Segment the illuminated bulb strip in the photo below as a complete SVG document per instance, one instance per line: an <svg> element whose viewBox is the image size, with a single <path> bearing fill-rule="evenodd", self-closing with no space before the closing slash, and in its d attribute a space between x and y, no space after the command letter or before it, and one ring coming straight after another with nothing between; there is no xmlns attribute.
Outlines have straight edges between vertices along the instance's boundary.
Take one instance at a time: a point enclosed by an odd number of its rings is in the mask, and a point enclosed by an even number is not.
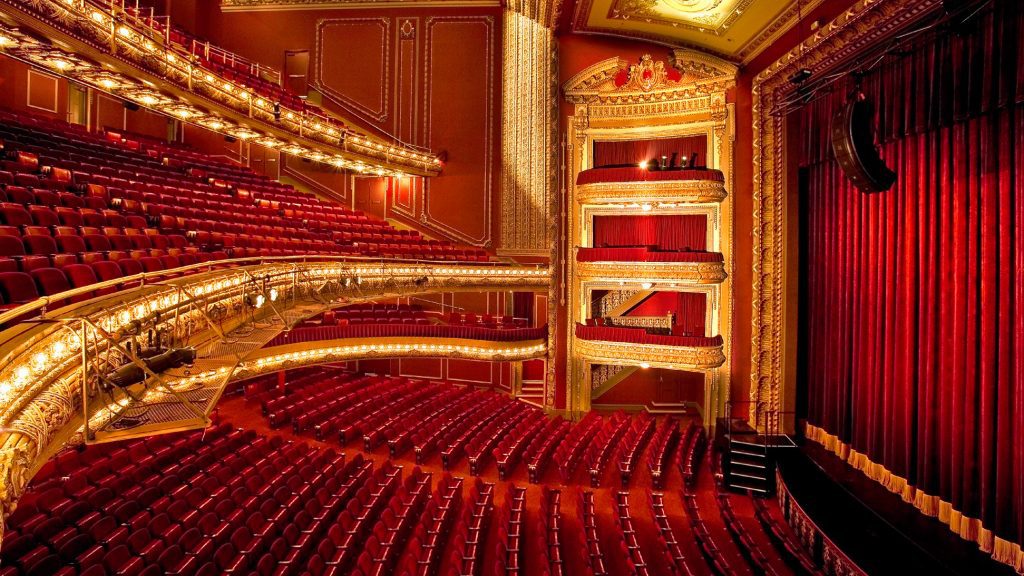
<svg viewBox="0 0 1024 576"><path fill-rule="evenodd" d="M403 343L401 344L382 344L342 346L292 352L257 359L253 362L244 364L241 369L250 369L254 366L260 370L273 367L282 363L301 361L321 361L334 357L355 357L385 355L395 356L412 353L423 353L431 355L448 355L452 354L467 355L476 358L528 358L545 352L547 348L546 344L500 349L466 345L417 343Z"/></svg>

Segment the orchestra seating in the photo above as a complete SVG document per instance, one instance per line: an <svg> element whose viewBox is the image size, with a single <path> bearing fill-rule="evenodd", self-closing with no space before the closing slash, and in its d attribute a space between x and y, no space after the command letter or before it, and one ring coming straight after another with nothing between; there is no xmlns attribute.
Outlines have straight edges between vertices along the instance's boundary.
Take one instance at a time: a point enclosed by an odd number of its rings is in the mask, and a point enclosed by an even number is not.
<svg viewBox="0 0 1024 576"><path fill-rule="evenodd" d="M458 248L445 242L425 239L414 231L394 229L387 223L265 178L244 169L171 144L134 140L115 133L92 133L79 126L0 109L0 142L4 154L0 169L0 267L2 304L12 305L67 289L147 272L156 272L227 258L320 254L324 255L484 261L489 258L481 250ZM8 288L17 283L22 290Z"/></svg>
<svg viewBox="0 0 1024 576"><path fill-rule="evenodd" d="M748 517L739 517L729 496L717 495L723 523L710 523L701 508L715 497L697 492L695 479L706 443L702 425L693 421L680 434L676 418L591 412L577 423L547 417L539 410L503 395L438 381L365 374L334 366L321 366L258 377L237 385L242 406L266 415L268 434L218 424L202 432L178 433L64 451L44 466L8 521L0 554L0 576L23 574L146 574L372 575L613 574L624 564L632 574L660 573L669 562L679 574L787 573L787 561L795 573L816 573L813 561L802 552L788 528L773 517L767 501L754 500ZM574 488L576 517L572 523L563 522L562 490L546 483L543 462L554 460L560 470L550 481L577 486L565 462L587 462L589 479L611 461L633 468L647 454L645 462L660 462L666 476L677 456L683 481L683 503L693 536L704 557L687 555L671 522L665 493L642 489L605 493ZM273 432L290 424L294 432L309 433L332 422L331 432L317 448ZM508 482L520 462L526 462L533 487ZM503 486L463 475L493 476L490 459L497 464ZM731 533L743 555L721 552ZM652 515L636 511L633 496L648 501ZM639 534L649 529L656 541L645 542ZM385 456L366 456L387 443ZM346 444L347 455L330 446L337 441ZM451 472L436 471L438 458ZM671 439L678 434L680 448L675 450Z"/></svg>

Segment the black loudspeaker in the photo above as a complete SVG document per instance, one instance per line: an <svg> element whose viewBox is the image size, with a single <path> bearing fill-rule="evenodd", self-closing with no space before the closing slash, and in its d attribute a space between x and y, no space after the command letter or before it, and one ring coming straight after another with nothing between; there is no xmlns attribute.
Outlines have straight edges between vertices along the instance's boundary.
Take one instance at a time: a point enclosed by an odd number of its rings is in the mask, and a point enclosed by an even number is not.
<svg viewBox="0 0 1024 576"><path fill-rule="evenodd" d="M125 100L123 103L124 108L130 111L137 111L141 108L137 103Z"/></svg>
<svg viewBox="0 0 1024 576"><path fill-rule="evenodd" d="M896 174L886 166L874 145L874 129L875 123L873 105L858 94L839 111L833 119L831 132L833 150L842 170L855 186L863 192L881 192L890 189L896 181Z"/></svg>

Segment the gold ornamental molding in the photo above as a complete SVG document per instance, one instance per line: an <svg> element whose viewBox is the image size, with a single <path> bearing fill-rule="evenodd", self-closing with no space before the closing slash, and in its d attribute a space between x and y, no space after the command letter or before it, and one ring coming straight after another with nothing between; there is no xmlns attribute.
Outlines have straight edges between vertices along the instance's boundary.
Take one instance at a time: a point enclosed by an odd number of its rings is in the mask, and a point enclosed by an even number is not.
<svg viewBox="0 0 1024 576"><path fill-rule="evenodd" d="M721 203L728 195L724 182L711 180L688 180L684 181L669 180L665 181L621 182L601 182L576 185L576 202L582 204L619 204L626 203L639 205L643 203L656 206L663 203L675 204L680 203Z"/></svg>
<svg viewBox="0 0 1024 576"><path fill-rule="evenodd" d="M385 358L448 358L503 362L512 362L544 357L547 353L547 339L502 342L468 339L413 337L376 337L372 338L354 338L305 342L264 348L249 356L237 369L233 380L245 379L258 375L297 367L336 362Z"/></svg>
<svg viewBox="0 0 1024 576"><path fill-rule="evenodd" d="M616 57L593 63L562 85L564 98L575 107L567 125L566 150L566 231L560 241L564 279L557 294L566 305L569 326L589 318L591 291L628 285L632 288L705 292L708 296L708 333L723 336L719 359L689 363L705 366L705 395L703 404L711 426L729 395L732 301L732 201L728 193L733 181L734 104L727 102L726 93L735 87L737 67L729 62L698 50L680 49L670 53L667 62L648 55L632 62ZM699 214L708 217L707 251L722 253L723 262L577 262L575 248L592 246L592 218L599 214ZM593 167L594 142L643 140L703 135L707 140L706 166L721 171L725 182L691 181L576 184L578 174ZM567 407L570 412L588 411L591 401L590 373L583 355L596 345L579 340L571 330L567 338ZM684 365L648 358L647 364L666 367Z"/></svg>
<svg viewBox="0 0 1024 576"><path fill-rule="evenodd" d="M722 345L704 347L670 346L577 339L575 347L578 355L578 359L590 364L602 364L624 366L637 366L692 371L710 371L718 368L725 363L726 358Z"/></svg>
<svg viewBox="0 0 1024 576"><path fill-rule="evenodd" d="M446 7L453 8L494 7L502 5L500 0L219 0L222 12L259 12L282 11L321 10L395 8L431 8Z"/></svg>
<svg viewBox="0 0 1024 576"><path fill-rule="evenodd" d="M784 116L776 110L794 89L788 79L797 69L807 68L817 77L849 60L865 47L876 44L896 31L942 5L941 0L861 0L756 76L752 87L754 188L753 193L753 271L750 399L753 413L758 405L769 411L781 410L795 399L795 382L785 382L785 356L783 332L786 321L786 262L784 246L786 242L785 173ZM757 414L751 413L751 421L758 422Z"/></svg>
<svg viewBox="0 0 1024 576"><path fill-rule="evenodd" d="M0 334L0 512L6 518L13 510L29 479L46 460L66 446L132 433L139 435L203 427L225 386L263 359L263 368L269 370L276 361L262 355L261 347L306 317L350 301L440 292L519 291L546 292L549 282L548 269L497 264L397 261L315 257L250 258L201 264L95 284L39 300L0 314L0 324L14 325ZM445 356L453 345L452 355L468 357L517 358L543 354L547 348L542 340L503 344L438 339L434 342L402 344L412 352ZM194 349L195 358L190 367L155 373L132 352L145 343L147 334L153 334L170 349ZM323 355L405 353L398 343L378 339L363 350L343 350L356 343L333 343ZM141 285L51 311L50 304L128 282ZM318 363L321 357L309 350L280 352L282 364ZM136 383L116 384L111 375L121 367L134 366L142 370ZM116 431L111 427L129 414L147 421L139 427ZM18 322L22 317L40 315L41 322Z"/></svg>
<svg viewBox="0 0 1024 576"><path fill-rule="evenodd" d="M767 410L778 410L792 403L796 392L796 382L785 379L789 359L784 344L784 325L796 311L786 299L787 287L785 247L789 231L785 199L786 177L785 116L778 112L793 90L787 78L800 68L810 69L814 77L820 77L850 61L866 48L876 46L931 13L942 9L943 0L861 0L756 76L752 86L754 182L752 328L751 353L751 405L763 404ZM941 502L938 497L920 492L822 429L808 426L807 436L863 470L870 478L907 499L927 515L936 516L964 539L978 543L979 549L1020 572L1024 572L1024 553L1020 544L996 536L977 519L964 516ZM751 413L751 421L757 422L757 414Z"/></svg>
<svg viewBox="0 0 1024 576"><path fill-rule="evenodd" d="M576 274L580 282L597 282L613 284L620 282L632 286L639 282L681 285L715 285L723 283L728 277L724 262L622 262L601 261L597 262L576 262Z"/></svg>
<svg viewBox="0 0 1024 576"><path fill-rule="evenodd" d="M386 176L414 175L431 176L441 173L443 159L431 152L355 130L349 121L322 110L289 108L289 102L277 102L205 65L187 49L173 43L120 1L78 0L34 0L30 2L0 0L0 4L9 5L3 14L25 29L0 24L0 52L30 65L183 122L194 124L210 131L340 169Z"/></svg>

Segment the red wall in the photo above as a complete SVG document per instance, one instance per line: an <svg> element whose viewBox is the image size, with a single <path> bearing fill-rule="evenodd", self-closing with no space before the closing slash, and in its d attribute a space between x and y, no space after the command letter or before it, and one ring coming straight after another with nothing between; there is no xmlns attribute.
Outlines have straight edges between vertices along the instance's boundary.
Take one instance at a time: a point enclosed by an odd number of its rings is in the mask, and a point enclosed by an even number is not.
<svg viewBox="0 0 1024 576"><path fill-rule="evenodd" d="M390 215L433 236L490 248L496 233L500 176L501 8L445 10L404 9L386 10L319 10L240 12L221 13L218 3L175 2L170 6L174 19L196 22L197 33L234 52L277 68L283 67L285 50L310 50L311 56L310 77L324 92L324 106L337 111L369 131L393 135L401 140L447 154L444 174L415 189L411 209Z"/></svg>
<svg viewBox="0 0 1024 576"><path fill-rule="evenodd" d="M595 407L606 405L645 405L652 401L669 403L692 402L703 404L704 396L704 375L700 373L676 371L652 368L638 370L603 395L592 402Z"/></svg>
<svg viewBox="0 0 1024 576"><path fill-rule="evenodd" d="M66 81L51 76L33 72L30 80L29 66L5 56L0 58L0 105L6 108L17 110L27 110L33 114L61 120L68 120L68 93Z"/></svg>

